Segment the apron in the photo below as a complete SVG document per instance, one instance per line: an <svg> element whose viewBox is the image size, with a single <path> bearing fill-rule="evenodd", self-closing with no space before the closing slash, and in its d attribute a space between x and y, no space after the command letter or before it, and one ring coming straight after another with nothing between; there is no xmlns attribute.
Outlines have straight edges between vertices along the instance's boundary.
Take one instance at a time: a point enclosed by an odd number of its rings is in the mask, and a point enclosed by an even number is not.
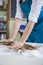
<svg viewBox="0 0 43 65"><path fill-rule="evenodd" d="M30 42L39 43L43 43L43 6L42 6L40 14L36 24L35 25L31 33L26 42ZM20 3L20 6L22 10L28 18L30 11L32 3L32 0L27 0L24 2Z"/></svg>
<svg viewBox="0 0 43 65"><path fill-rule="evenodd" d="M27 42L31 42L38 43L43 43L43 8L42 6L41 10L38 20L33 29L30 35L27 40Z"/></svg>
<svg viewBox="0 0 43 65"><path fill-rule="evenodd" d="M32 0L25 0L25 1L20 3L20 6L22 10L25 14L27 16L29 16L30 11L32 2Z"/></svg>

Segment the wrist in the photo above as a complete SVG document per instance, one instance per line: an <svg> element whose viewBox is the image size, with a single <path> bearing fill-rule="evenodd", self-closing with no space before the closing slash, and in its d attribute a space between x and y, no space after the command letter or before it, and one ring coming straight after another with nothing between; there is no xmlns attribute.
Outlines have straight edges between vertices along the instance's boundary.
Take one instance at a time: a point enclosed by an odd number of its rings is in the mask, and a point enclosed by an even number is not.
<svg viewBox="0 0 43 65"><path fill-rule="evenodd" d="M22 42L20 43L25 44L25 42L23 40L19 40L19 42Z"/></svg>
<svg viewBox="0 0 43 65"><path fill-rule="evenodd" d="M8 39L14 41L14 39L12 38L10 38Z"/></svg>

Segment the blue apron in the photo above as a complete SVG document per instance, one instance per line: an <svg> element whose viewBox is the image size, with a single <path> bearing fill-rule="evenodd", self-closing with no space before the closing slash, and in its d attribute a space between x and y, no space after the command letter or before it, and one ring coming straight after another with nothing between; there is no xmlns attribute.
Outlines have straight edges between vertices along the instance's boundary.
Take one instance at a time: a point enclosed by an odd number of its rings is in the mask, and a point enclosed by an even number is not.
<svg viewBox="0 0 43 65"><path fill-rule="evenodd" d="M30 35L27 40L27 42L31 42L38 43L43 43L43 7L42 5L41 11L39 17L37 21L38 21L35 25ZM22 10L25 14L27 16L29 16L30 8L31 10L32 0L27 0L24 2L20 3L20 6Z"/></svg>
<svg viewBox="0 0 43 65"><path fill-rule="evenodd" d="M22 10L25 14L27 16L29 16L29 13L31 8L32 0L25 0L24 2L20 3L20 6Z"/></svg>

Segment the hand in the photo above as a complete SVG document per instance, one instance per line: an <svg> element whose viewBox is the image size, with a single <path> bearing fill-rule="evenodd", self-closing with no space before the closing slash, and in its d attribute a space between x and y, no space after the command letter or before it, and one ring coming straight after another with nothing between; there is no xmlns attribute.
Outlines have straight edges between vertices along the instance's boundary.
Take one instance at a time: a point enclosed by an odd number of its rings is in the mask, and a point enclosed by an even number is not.
<svg viewBox="0 0 43 65"><path fill-rule="evenodd" d="M15 42L15 44L11 45L10 48L13 49L19 49L23 47L24 43L20 42Z"/></svg>
<svg viewBox="0 0 43 65"><path fill-rule="evenodd" d="M12 42L14 42L14 40L12 39L5 39L4 41L3 39L3 44L8 44Z"/></svg>

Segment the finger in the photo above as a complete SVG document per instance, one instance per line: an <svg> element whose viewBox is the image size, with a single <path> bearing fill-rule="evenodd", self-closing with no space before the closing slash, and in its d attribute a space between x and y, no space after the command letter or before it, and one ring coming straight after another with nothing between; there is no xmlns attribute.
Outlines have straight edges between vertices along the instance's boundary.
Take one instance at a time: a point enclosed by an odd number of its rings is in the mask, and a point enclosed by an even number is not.
<svg viewBox="0 0 43 65"><path fill-rule="evenodd" d="M11 49L14 49L14 45L12 45L8 47Z"/></svg>
<svg viewBox="0 0 43 65"><path fill-rule="evenodd" d="M12 49L18 48L18 45L16 44L12 45L11 46Z"/></svg>
<svg viewBox="0 0 43 65"><path fill-rule="evenodd" d="M21 49L22 47L22 45L18 45L15 47Z"/></svg>
<svg viewBox="0 0 43 65"><path fill-rule="evenodd" d="M10 46L9 45L9 49L19 50L19 48L18 47Z"/></svg>

